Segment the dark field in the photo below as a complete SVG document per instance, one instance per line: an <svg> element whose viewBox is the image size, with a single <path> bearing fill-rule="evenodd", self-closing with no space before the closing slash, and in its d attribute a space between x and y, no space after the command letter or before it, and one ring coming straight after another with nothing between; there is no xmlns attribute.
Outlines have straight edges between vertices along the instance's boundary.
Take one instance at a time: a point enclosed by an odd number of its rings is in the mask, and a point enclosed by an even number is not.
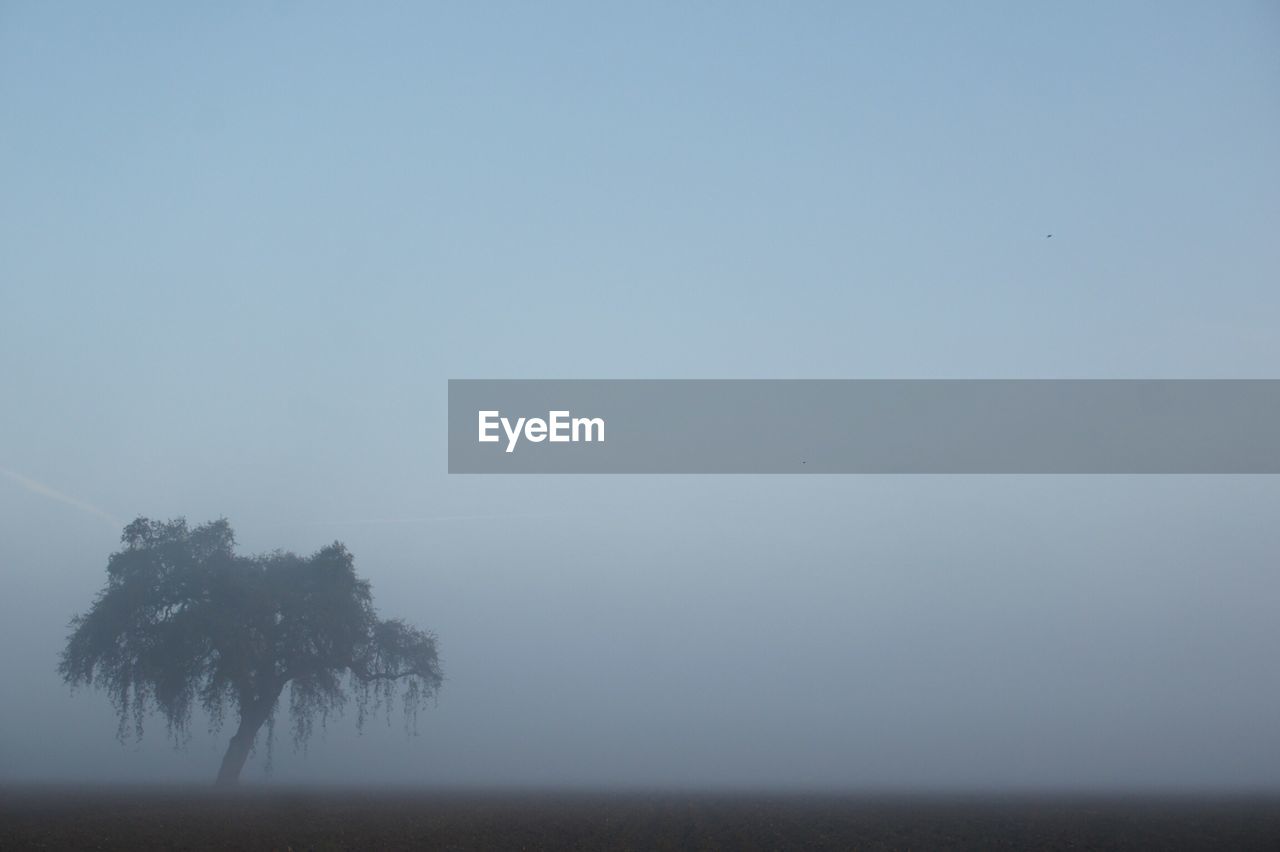
<svg viewBox="0 0 1280 852"><path fill-rule="evenodd" d="M0 788L0 849L398 849L762 849L1280 849L1280 798L913 797L683 794L465 793L248 789L226 794L191 788L133 790Z"/></svg>

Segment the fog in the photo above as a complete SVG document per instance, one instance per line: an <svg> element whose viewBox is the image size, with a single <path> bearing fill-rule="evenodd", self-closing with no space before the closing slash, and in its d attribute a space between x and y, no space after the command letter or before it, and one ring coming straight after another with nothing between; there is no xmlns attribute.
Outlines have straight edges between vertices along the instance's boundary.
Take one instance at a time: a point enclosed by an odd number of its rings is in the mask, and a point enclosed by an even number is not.
<svg viewBox="0 0 1280 852"><path fill-rule="evenodd" d="M955 11L737 9L605 13L590 6L476 11L282 5L208 10L5 7L0 20L0 470L0 781L211 781L231 730L210 734L199 716L185 749L172 749L161 717L121 744L106 696L65 687L55 669L72 614L89 608L131 518L230 519L243 553L348 545L381 613L435 631L447 681L411 737L394 714L357 731L351 711L296 751L281 725L268 777L261 742L245 782L451 786L832 789L1274 789L1280 786L1280 565L1280 478L1256 476L448 476L445 383L451 378L1274 378L1279 356L1280 160L1278 17L1269 6Z"/></svg>

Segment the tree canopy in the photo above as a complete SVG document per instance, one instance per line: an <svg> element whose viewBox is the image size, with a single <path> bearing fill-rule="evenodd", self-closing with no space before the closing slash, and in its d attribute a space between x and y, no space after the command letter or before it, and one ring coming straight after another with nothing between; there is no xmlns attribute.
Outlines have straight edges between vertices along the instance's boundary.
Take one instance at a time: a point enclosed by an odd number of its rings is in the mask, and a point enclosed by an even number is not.
<svg viewBox="0 0 1280 852"><path fill-rule="evenodd" d="M240 720L217 777L220 783L235 783L261 726L273 721L285 685L295 743L305 743L316 721L342 709L354 695L361 726L370 708L390 708L399 694L407 725L414 728L421 703L436 694L442 682L434 635L397 620L378 619L368 582L356 576L352 554L337 541L306 557L282 551L253 556L236 555L233 530L225 518L190 528L183 518L164 522L139 518L123 529L123 548L109 557L106 584L87 613L75 616L58 671L70 685L91 685L107 691L119 716L121 737L132 723L138 737L151 710L159 710L175 738L187 736L194 707L202 707L217 730L229 708Z"/></svg>

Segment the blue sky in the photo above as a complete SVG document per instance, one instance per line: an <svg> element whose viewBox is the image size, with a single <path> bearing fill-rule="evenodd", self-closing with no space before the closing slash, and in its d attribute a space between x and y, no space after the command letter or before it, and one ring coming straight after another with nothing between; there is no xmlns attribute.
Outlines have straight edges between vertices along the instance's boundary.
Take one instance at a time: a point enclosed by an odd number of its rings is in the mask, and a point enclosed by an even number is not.
<svg viewBox="0 0 1280 852"><path fill-rule="evenodd" d="M447 378L1270 377L1280 361L1280 15L1272 3L1053 4L455 4L5 4L0 29L0 467L112 516L230 517L247 549L312 548L341 537L399 614L438 627L456 680L441 698L439 737L475 750L436 756L442 781L526 778L500 756L537 737L564 747L547 778L842 783L968 778L954 762L930 763L951 745L942 716L900 729L903 760L807 762L728 742L665 764L619 734L655 712L641 695L690 693L689 718L721 721L749 682L727 639L697 638L704 623L744 640L775 599L800 624L778 653L865 647L824 602L879 591L889 623L916 624L967 611L911 608L909 590L962 564L986 565L972 581L1018 611L1068 619L1052 602L1065 576L1089 576L1094 599L1143 601L1152 561L1173 561L1149 652L1174 672L1180 608L1197 624L1240 630L1186 687L1223 689L1242 742L1221 748L1217 782L1275 782L1277 688L1217 682L1223 664L1278 638L1252 603L1274 592L1276 486L1264 478L934 479L449 478L445 474L444 389ZM13 713L99 719L102 706L59 692L50 663L69 613L86 605L119 531L99 515L3 476L0 480L0 568L18 591L2 604L7 661L34 685ZM501 684L561 654L566 695L599 702L599 743L555 721L565 704L543 692L545 711L516 722ZM865 700L854 686L824 692L798 668L789 694L824 694L830 708L818 723L779 703L743 730L796 732L796 755L828 754L842 710ZM637 691L592 693L611 651L628 658L648 623L686 630L697 672L632 661ZM1016 747L992 718L1046 737L1030 715L994 713L973 693L974 720L991 738L987 783L1020 783ZM1167 708L1169 740L1112 767L1118 777L1151 780L1150 756L1197 728L1190 697L1159 702L1150 688L1132 701ZM1141 644L1117 605L1115 628L1098 648L1052 646L1079 670ZM97 728L53 758L12 740L0 754L75 776ZM1053 717L1100 751L1108 716L1098 700ZM1223 540L1240 548L1220 610L1201 584ZM988 649L994 688L1033 692L998 680L1018 654L975 627L974 647ZM185 772L189 761L147 753L137 770L95 761L99 772ZM940 658L899 649L900 669L943 677ZM489 515L527 519L364 525L352 521ZM398 740L369 774L421 780L397 759ZM1124 682L1126 669L1101 667L1090 696ZM677 606L635 548L689 595ZM1097 781L1087 764L1034 778ZM1063 736L1042 767L1088 748ZM732 681L720 692L700 690L709 669ZM884 574L827 571L870 559ZM1167 771L1193 782L1199 756ZM884 696L886 720L904 707Z"/></svg>

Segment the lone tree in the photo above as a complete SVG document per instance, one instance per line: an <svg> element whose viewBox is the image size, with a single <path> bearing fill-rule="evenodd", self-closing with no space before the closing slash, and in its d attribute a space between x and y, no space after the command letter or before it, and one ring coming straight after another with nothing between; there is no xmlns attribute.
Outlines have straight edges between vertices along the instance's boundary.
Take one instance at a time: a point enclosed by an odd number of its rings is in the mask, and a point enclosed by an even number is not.
<svg viewBox="0 0 1280 852"><path fill-rule="evenodd" d="M389 710L402 685L406 725L414 724L420 704L436 693L442 681L434 636L397 620L379 620L372 605L369 582L356 577L351 554L337 542L307 557L279 551L257 557L234 554L234 533L225 519L190 528L184 519L162 522L139 518L123 529L123 549L109 557L107 583L86 615L76 615L58 670L69 685L92 685L108 691L118 714L122 738L132 718L137 737L141 737L144 718L154 706L164 715L175 741L187 735L193 708L197 703L209 713L215 731L229 706L239 719L217 776L217 784L235 785L261 726L272 723L285 685L290 686L289 709L296 744L307 741L315 720L341 710L354 692L362 726L369 708Z"/></svg>

